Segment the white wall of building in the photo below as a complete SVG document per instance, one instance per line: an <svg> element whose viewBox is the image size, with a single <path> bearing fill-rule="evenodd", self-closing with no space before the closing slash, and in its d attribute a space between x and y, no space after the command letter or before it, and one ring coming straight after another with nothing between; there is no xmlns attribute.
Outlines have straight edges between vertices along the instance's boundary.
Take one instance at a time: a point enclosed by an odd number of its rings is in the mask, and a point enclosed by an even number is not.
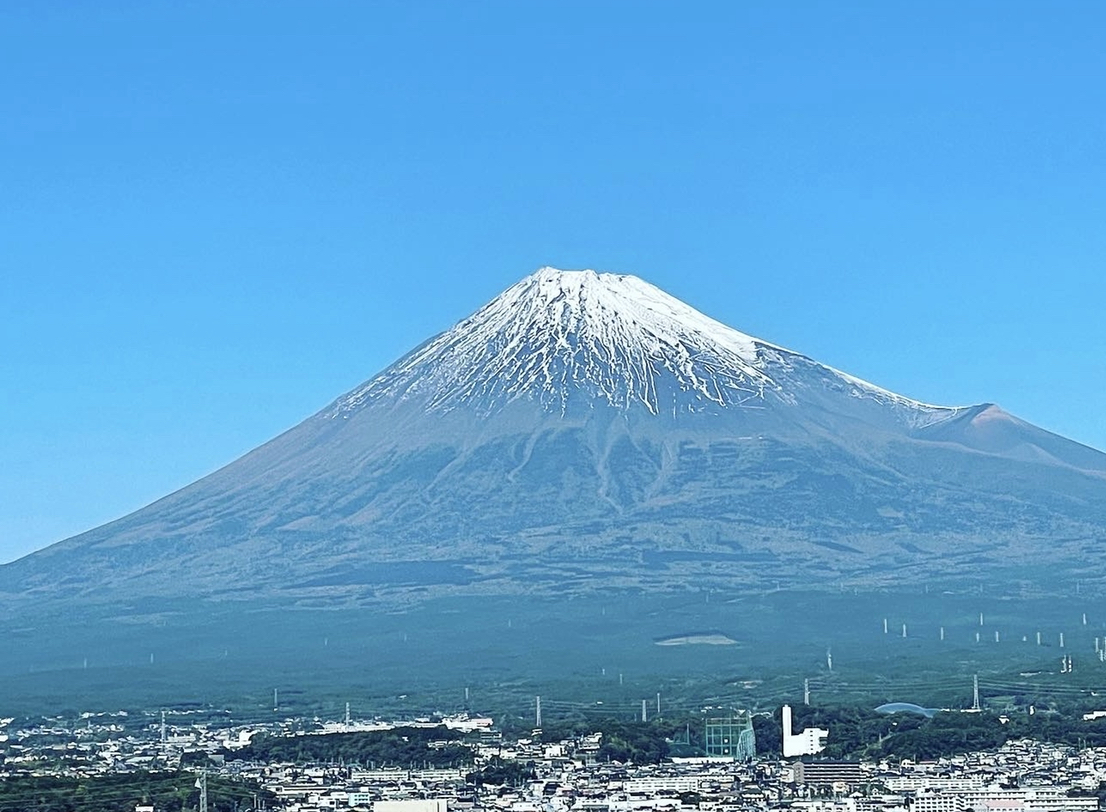
<svg viewBox="0 0 1106 812"><path fill-rule="evenodd" d="M792 711L790 705L783 705L782 710L782 746L783 756L787 758L805 755L812 755L822 751L825 747L825 740L829 734L828 730L817 728L807 728L797 734L792 734Z"/></svg>

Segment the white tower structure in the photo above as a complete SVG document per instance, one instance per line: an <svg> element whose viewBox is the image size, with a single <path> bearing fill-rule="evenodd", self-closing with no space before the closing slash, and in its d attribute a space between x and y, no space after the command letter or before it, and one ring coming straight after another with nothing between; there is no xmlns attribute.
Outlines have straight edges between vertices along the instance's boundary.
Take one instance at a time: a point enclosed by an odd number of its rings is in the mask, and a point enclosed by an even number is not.
<svg viewBox="0 0 1106 812"><path fill-rule="evenodd" d="M792 734L792 708L785 704L782 708L782 750L785 758L807 755L812 755L822 751L825 747L825 740L829 734L828 730L817 728L807 728L797 734Z"/></svg>
<svg viewBox="0 0 1106 812"><path fill-rule="evenodd" d="M208 801L207 774L206 769L200 771L200 775L194 785L200 789L199 812L208 812Z"/></svg>

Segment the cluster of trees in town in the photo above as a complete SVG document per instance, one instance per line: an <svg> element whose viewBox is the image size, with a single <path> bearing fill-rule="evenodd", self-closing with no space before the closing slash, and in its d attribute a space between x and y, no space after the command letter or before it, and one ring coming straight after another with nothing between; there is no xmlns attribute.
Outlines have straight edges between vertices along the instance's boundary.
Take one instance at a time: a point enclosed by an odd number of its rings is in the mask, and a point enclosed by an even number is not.
<svg viewBox="0 0 1106 812"><path fill-rule="evenodd" d="M1008 741L1025 738L1075 746L1106 746L1106 720L1083 721L1081 709L1069 708L1059 712L1055 709L1033 713L1023 710L1002 714L991 712L938 712L931 718L909 713L879 714L870 709L852 706L795 707L795 728L820 727L830 731L826 749L820 756L827 758L860 758L931 759L970 751L995 749ZM758 736L758 751L765 752L761 747ZM773 743L778 750L778 739Z"/></svg>
<svg viewBox="0 0 1106 812"><path fill-rule="evenodd" d="M83 777L13 775L0 782L0 812L117 812L122 809L132 809L138 804L152 805L160 812L189 812L199 809L200 792L196 773L176 771L163 773L141 772ZM256 803L272 806L277 796L252 783L235 781L211 775L207 777L208 812L231 812L235 810L253 808Z"/></svg>
<svg viewBox="0 0 1106 812"><path fill-rule="evenodd" d="M498 786L519 786L536 778L533 762L524 763L517 760L501 758L497 756L491 759L482 769L469 773L466 777L467 783L479 786L487 785Z"/></svg>
<svg viewBox="0 0 1106 812"><path fill-rule="evenodd" d="M819 727L830 731L826 749L816 758L835 759L930 759L972 751L998 748L1008 741L1023 738L1077 746L1106 746L1106 719L1087 722L1082 719L1083 708L1074 706L1044 710L1032 714L1025 710L1001 714L989 710L976 713L938 712L931 718L909 713L881 714L868 707L852 705L794 706L794 728ZM697 716L654 719L646 723L611 719L576 720L545 727L542 738L548 741L598 732L603 734L597 760L656 764L670 755L701 750L703 738L703 717ZM779 709L752 716L758 756L780 756L782 727Z"/></svg>
<svg viewBox="0 0 1106 812"><path fill-rule="evenodd" d="M579 719L543 727L542 740L552 742L598 733L602 735L596 758L600 762L616 761L624 763L647 764L659 763L670 755L673 737L685 730L684 719L657 719L646 723L601 717L590 721Z"/></svg>
<svg viewBox="0 0 1106 812"><path fill-rule="evenodd" d="M282 761L301 763L341 763L384 768L461 767L473 762L473 750L463 742L461 733L442 728L398 727L388 730L289 736L256 736L246 748L225 752L226 758L262 762Z"/></svg>

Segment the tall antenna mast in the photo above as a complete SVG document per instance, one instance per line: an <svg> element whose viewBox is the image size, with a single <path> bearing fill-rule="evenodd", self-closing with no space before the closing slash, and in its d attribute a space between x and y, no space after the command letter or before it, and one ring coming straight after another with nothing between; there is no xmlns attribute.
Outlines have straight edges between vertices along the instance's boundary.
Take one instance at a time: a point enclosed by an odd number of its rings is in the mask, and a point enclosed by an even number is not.
<svg viewBox="0 0 1106 812"><path fill-rule="evenodd" d="M980 699L979 692L978 675L973 675L973 702L972 709L976 711L980 710Z"/></svg>

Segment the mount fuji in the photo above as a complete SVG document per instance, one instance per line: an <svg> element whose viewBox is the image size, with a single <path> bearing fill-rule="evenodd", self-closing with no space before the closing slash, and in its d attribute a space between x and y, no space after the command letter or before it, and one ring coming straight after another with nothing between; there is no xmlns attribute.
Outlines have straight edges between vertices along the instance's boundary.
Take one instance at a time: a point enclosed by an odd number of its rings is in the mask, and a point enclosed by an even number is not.
<svg viewBox="0 0 1106 812"><path fill-rule="evenodd" d="M1084 571L1106 534L1106 455L1028 424L993 405L934 406L893 393L794 352L731 329L633 276L543 268L297 426L213 474L134 513L0 567L0 597L11 603L135 601L150 596L235 601L273 598L299 605L404 604L438 595L594 594L611 589L669 593L704 588L755 590L785 583L878 585L936 580L1063 577L1071 570Z"/></svg>

